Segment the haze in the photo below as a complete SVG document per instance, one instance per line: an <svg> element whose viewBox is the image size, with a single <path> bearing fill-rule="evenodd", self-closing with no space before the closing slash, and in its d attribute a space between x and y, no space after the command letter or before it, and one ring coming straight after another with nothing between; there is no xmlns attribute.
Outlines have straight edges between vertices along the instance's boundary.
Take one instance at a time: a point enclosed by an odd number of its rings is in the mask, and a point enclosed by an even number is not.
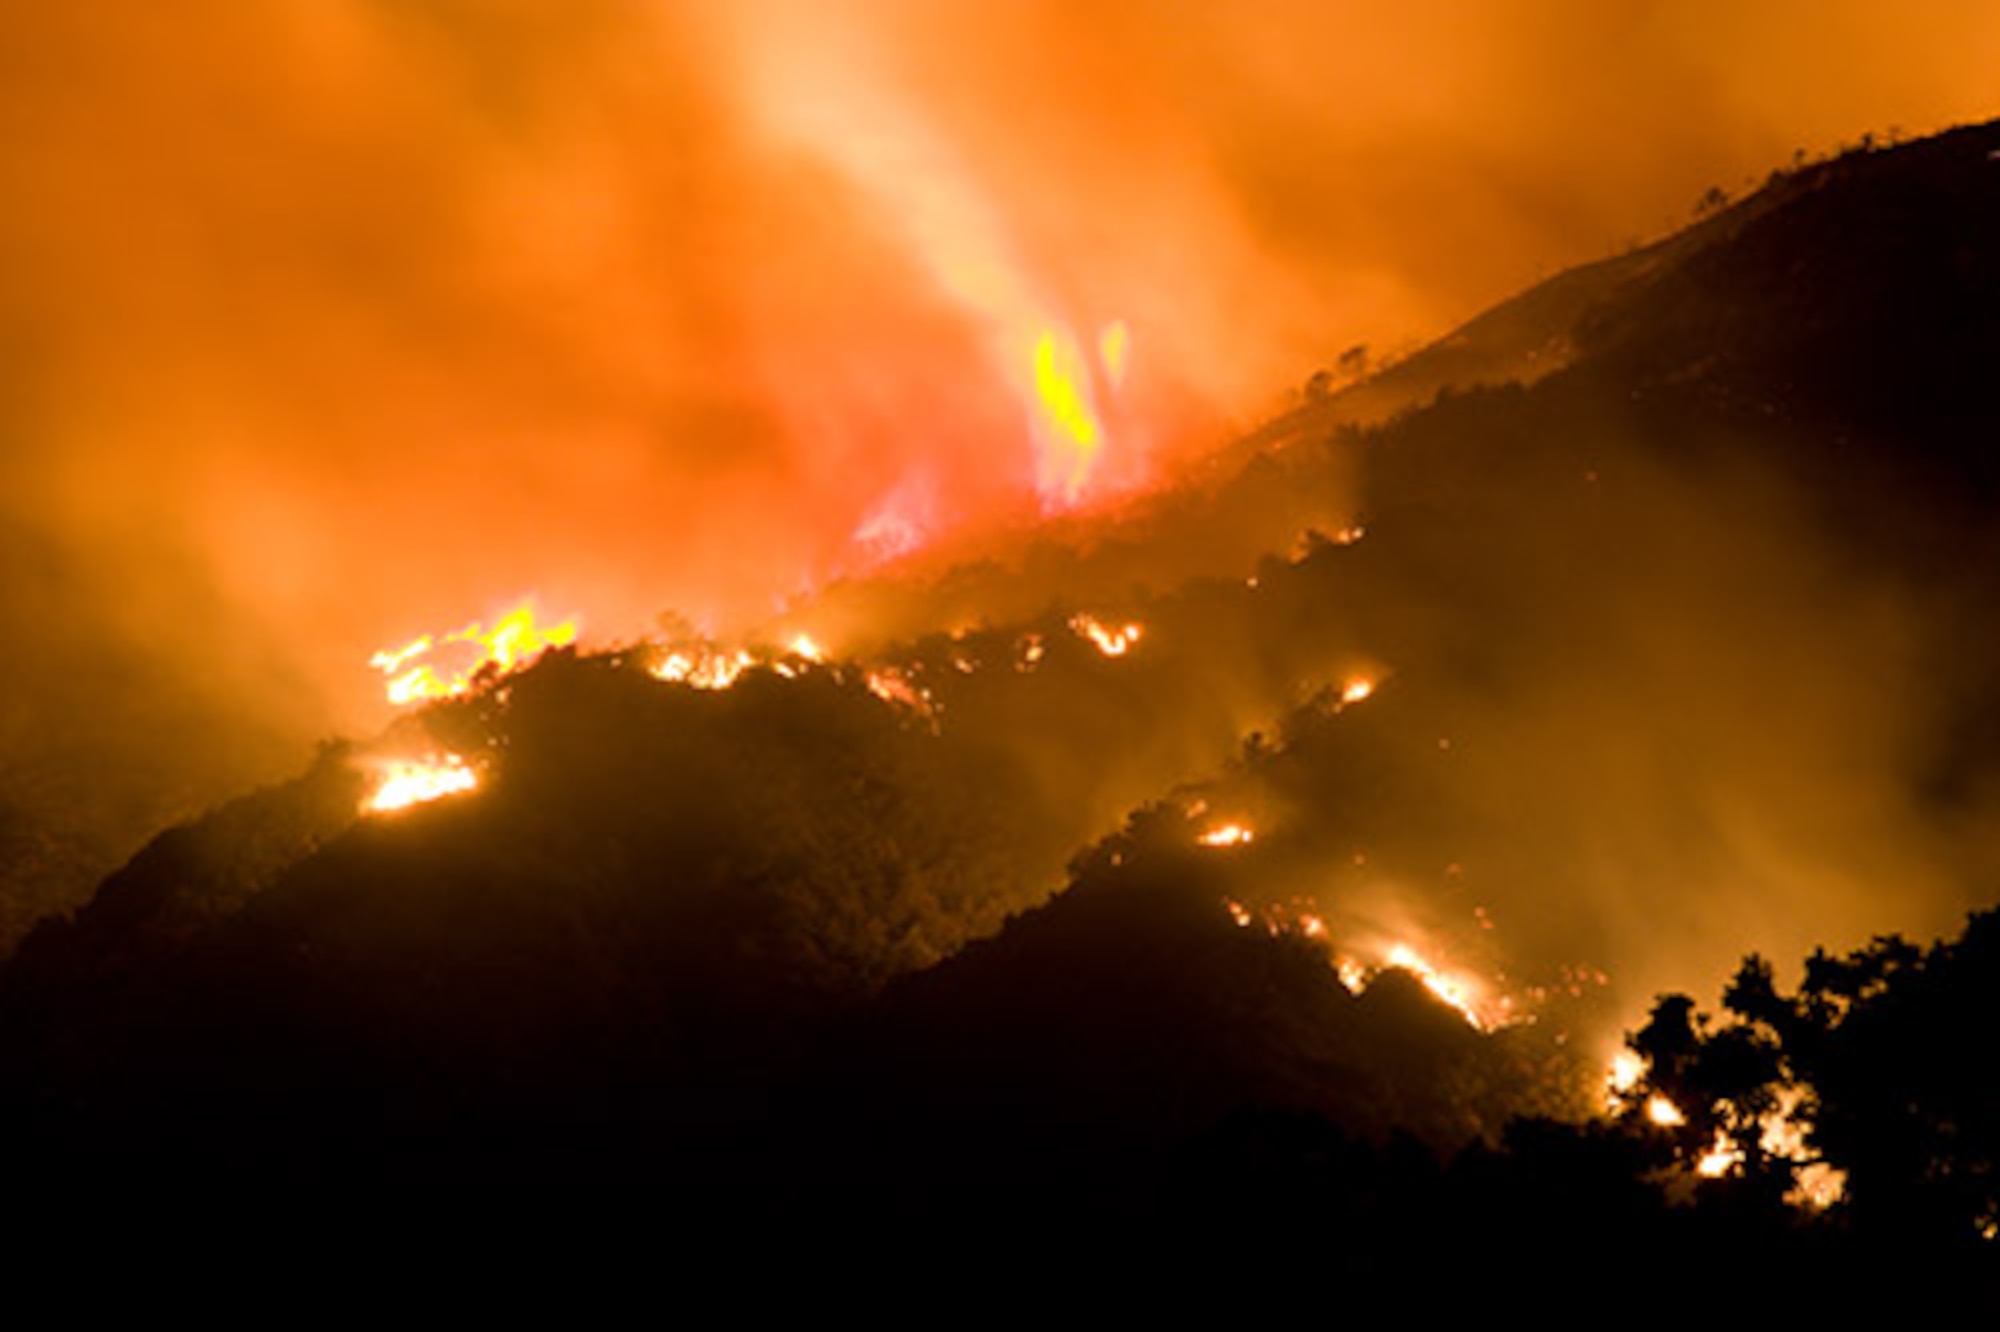
<svg viewBox="0 0 2000 1332"><path fill-rule="evenodd" d="M1357 344L1395 355L1547 272L1669 230L1710 184L1740 189L1793 155L1895 128L1914 133L1984 114L2000 52L2000 16L1987 5L1510 3L1506 5L804 4L190 2L156 10L77 0L0 16L0 414L0 523L9 565L0 610L10 644L0 736L9 799L64 808L97 796L65 756L141 733L148 748L118 761L132 800L177 809L294 765L306 739L382 719L370 651L535 596L599 643L642 634L668 609L715 629L763 615L805 587L946 531L1142 489L1282 405L1305 377ZM1124 374L1085 364L1105 438L1082 483L1059 494L1031 411L1038 339L1086 360L1115 327L1127 341Z"/></svg>

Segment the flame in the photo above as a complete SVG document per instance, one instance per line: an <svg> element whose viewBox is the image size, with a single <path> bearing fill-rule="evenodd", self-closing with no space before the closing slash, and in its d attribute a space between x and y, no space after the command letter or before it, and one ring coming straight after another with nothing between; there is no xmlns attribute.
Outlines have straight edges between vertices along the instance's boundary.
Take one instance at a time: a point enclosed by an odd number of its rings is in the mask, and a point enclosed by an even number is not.
<svg viewBox="0 0 2000 1332"><path fill-rule="evenodd" d="M1088 484L1107 439L1092 388L1092 370L1073 336L1063 328L1044 328L1034 342L1032 355L1036 434L1041 453L1039 485L1046 504L1067 507L1075 504ZM1104 385L1114 390L1122 385L1128 368L1130 336L1124 321L1115 321L1102 329L1097 340Z"/></svg>
<svg viewBox="0 0 2000 1332"><path fill-rule="evenodd" d="M1374 680L1361 676L1355 676L1347 680L1343 686L1341 697L1341 706L1345 707L1368 699L1375 692L1376 684Z"/></svg>
<svg viewBox="0 0 2000 1332"><path fill-rule="evenodd" d="M1679 1127L1686 1122L1684 1115L1670 1098L1656 1093L1648 1098L1645 1105L1645 1113L1649 1122L1659 1127L1668 1128Z"/></svg>
<svg viewBox="0 0 2000 1332"><path fill-rule="evenodd" d="M536 624L533 599L527 600L501 617L489 632L477 621L439 638L425 634L398 648L379 651L370 658L370 665L388 676L384 689L390 702L398 706L450 697L467 691L484 671L508 673L523 667L548 648L573 644L577 635L574 620L543 627ZM447 654L451 660L424 660L453 646L461 650Z"/></svg>
<svg viewBox="0 0 2000 1332"><path fill-rule="evenodd" d="M935 706L927 690L916 684L902 671L893 667L884 667L867 672L865 679L868 689L883 701L895 706L905 707L929 716L934 714Z"/></svg>
<svg viewBox="0 0 2000 1332"><path fill-rule="evenodd" d="M1630 1048L1621 1048L1612 1056L1605 1079L1605 1110L1614 1113L1622 1109L1642 1080L1646 1069L1645 1060Z"/></svg>
<svg viewBox="0 0 2000 1332"><path fill-rule="evenodd" d="M1359 996L1384 970L1403 970L1414 976L1431 994L1459 1014L1473 1028L1485 1034L1533 1018L1519 1016L1512 995L1489 995L1490 987L1465 974L1445 971L1429 961L1407 942L1396 942L1384 949L1379 963L1371 964L1349 954L1329 951L1329 961L1343 987ZM1266 929L1273 937L1293 933L1324 943L1330 941L1330 928L1317 912L1296 904L1291 907L1266 905L1261 916ZM1253 832L1241 824L1224 824L1196 839L1203 845L1237 845L1251 840ZM1259 918L1237 900L1225 898L1222 903L1236 925L1246 928ZM1636 1064L1630 1071L1626 1088L1635 1084L1641 1070Z"/></svg>
<svg viewBox="0 0 2000 1332"><path fill-rule="evenodd" d="M1130 335L1122 321L1108 324L1097 335L1094 368L1089 343L1064 322L1063 302L1035 273L1018 228L994 197L984 170L903 95L895 80L880 77L866 57L844 49L844 36L821 30L819 40L799 43L758 40L749 76L769 91L759 100L772 130L832 165L847 182L884 203L906 250L944 296L966 313L980 333L992 373L1018 395L1026 415L1040 498L1046 509L1070 508L1082 498L1102 460L1107 437L1095 396L1096 388L1118 389L1130 367ZM875 558L890 558L920 544L933 528L894 500L864 521L856 536Z"/></svg>
<svg viewBox="0 0 2000 1332"><path fill-rule="evenodd" d="M1069 335L1045 330L1036 342L1033 353L1034 387L1040 410L1039 423L1043 451L1041 485L1045 497L1073 505L1087 480L1102 440L1102 432L1090 394L1087 368Z"/></svg>
<svg viewBox="0 0 2000 1332"><path fill-rule="evenodd" d="M1696 1174L1704 1178L1720 1178L1743 1161L1743 1152L1719 1127L1711 1144L1696 1161L1694 1167Z"/></svg>
<svg viewBox="0 0 2000 1332"><path fill-rule="evenodd" d="M1214 848L1233 847L1248 844L1254 840L1255 834L1253 829L1241 823L1229 822L1201 833L1196 839L1201 846ZM1316 917L1308 917L1312 922L1318 923ZM1314 932L1309 927L1307 933Z"/></svg>
<svg viewBox="0 0 2000 1332"><path fill-rule="evenodd" d="M379 760L374 763L380 774L378 784L362 806L364 813L390 812L476 789L479 780L477 773L457 754L445 753L418 757L398 757Z"/></svg>
<svg viewBox="0 0 2000 1332"><path fill-rule="evenodd" d="M1809 1149L1797 1113L1805 1093L1789 1085L1779 1091L1776 1103L1758 1119L1760 1149L1770 1157L1788 1162L1797 1167L1786 1201L1796 1207L1822 1210L1839 1202L1846 1192L1847 1172L1816 1158ZM1724 1127L1718 1127L1709 1145L1693 1160L1692 1168L1697 1177L1718 1179L1741 1165L1745 1158L1743 1149ZM1609 1076L1613 1113L1623 1107L1627 1095L1639 1085L1646 1062L1631 1050L1621 1050L1612 1060ZM1646 1098L1642 1111L1648 1123L1662 1129L1680 1128L1688 1123L1685 1113L1665 1094L1654 1092Z"/></svg>
<svg viewBox="0 0 2000 1332"><path fill-rule="evenodd" d="M1468 1024L1481 1031L1489 1031L1507 1024L1512 1002L1504 997L1491 1001L1482 999L1480 984L1462 973L1445 972L1431 963L1408 944L1399 942L1390 947L1385 958L1385 967L1404 970L1415 976L1432 995L1460 1014Z"/></svg>
<svg viewBox="0 0 2000 1332"><path fill-rule="evenodd" d="M694 688L709 690L727 689L734 685L744 670L755 663L755 658L742 648L732 652L705 647L684 647L670 651L666 657L653 666L651 672L656 678L672 683L682 683Z"/></svg>
<svg viewBox="0 0 2000 1332"><path fill-rule="evenodd" d="M1072 630L1093 643L1103 655L1110 657L1122 657L1143 637L1144 627L1137 623L1128 623L1116 628L1109 628L1092 616L1080 613L1068 621Z"/></svg>

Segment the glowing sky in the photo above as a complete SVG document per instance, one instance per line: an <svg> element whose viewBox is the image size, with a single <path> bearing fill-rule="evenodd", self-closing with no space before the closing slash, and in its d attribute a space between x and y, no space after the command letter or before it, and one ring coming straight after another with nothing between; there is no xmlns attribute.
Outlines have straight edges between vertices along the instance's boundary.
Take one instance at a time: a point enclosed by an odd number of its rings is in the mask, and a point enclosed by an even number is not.
<svg viewBox="0 0 2000 1332"><path fill-rule="evenodd" d="M669 606L705 619L761 613L802 585L925 531L1046 502L1050 473L1029 409L1042 337L1083 368L1105 436L1087 483L1101 492L1142 484L1261 412L1352 343L1403 349L1548 272L1673 228L1709 184L1743 188L1799 150L1992 115L2000 10L1988 3L1285 3L641 3L636 0L186 0L167 6L72 0L7 7L0 33L0 516L53 549L87 596L64 612L182 666L271 677L345 722L376 687L360 664L374 648L492 612L526 591L605 637L639 633ZM1122 380L1092 357L1122 324Z"/></svg>

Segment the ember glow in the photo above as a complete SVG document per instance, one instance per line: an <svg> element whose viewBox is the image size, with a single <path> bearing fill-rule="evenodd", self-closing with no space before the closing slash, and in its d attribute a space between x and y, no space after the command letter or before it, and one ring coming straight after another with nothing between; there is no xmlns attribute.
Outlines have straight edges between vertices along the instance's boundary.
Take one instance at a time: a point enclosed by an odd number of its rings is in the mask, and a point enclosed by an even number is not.
<svg viewBox="0 0 2000 1332"><path fill-rule="evenodd" d="M1243 929L1260 922L1272 936L1294 935L1325 944L1329 948L1328 961L1344 987L1359 996L1385 971L1399 970L1410 974L1434 997L1454 1011L1476 1030L1489 1033L1525 1020L1514 997L1466 973L1439 967L1414 945L1401 939L1367 951L1375 953L1372 962L1340 944L1320 911L1301 902L1286 906L1273 904L1256 913L1234 898L1224 898L1223 906L1234 923ZM1200 845L1222 847L1242 845L1253 839L1249 827L1232 823L1218 826L1196 838Z"/></svg>
<svg viewBox="0 0 2000 1332"><path fill-rule="evenodd" d="M870 692L885 702L929 716L935 712L935 706L928 690L913 680L908 672L896 667L886 666L867 671L864 680Z"/></svg>
<svg viewBox="0 0 2000 1332"><path fill-rule="evenodd" d="M722 690L732 687L745 670L756 664L756 658L746 649L725 650L709 646L686 646L669 651L651 667L651 673L660 680L706 690Z"/></svg>
<svg viewBox="0 0 2000 1332"><path fill-rule="evenodd" d="M1489 1031L1508 1024L1512 1019L1512 1000L1505 996L1491 997L1487 987L1468 975L1439 968L1408 944L1399 942L1388 948L1384 961L1385 967L1403 970L1415 976L1433 996L1460 1014L1468 1024L1481 1031Z"/></svg>
<svg viewBox="0 0 2000 1332"><path fill-rule="evenodd" d="M501 616L489 631L476 621L440 637L426 634L398 648L376 652L369 663L387 677L385 692L390 702L399 706L442 699L466 692L482 674L505 674L523 667L549 648L573 644L577 635L573 620L542 627L536 623L534 602L530 599Z"/></svg>
<svg viewBox="0 0 2000 1332"><path fill-rule="evenodd" d="M477 773L457 754L444 753L419 757L400 757L378 760L369 765L377 774L377 784L361 806L366 813L386 813L474 790L478 784Z"/></svg>
<svg viewBox="0 0 2000 1332"><path fill-rule="evenodd" d="M1694 1166L1695 1173L1703 1178L1714 1179L1723 1177L1741 1165L1744 1158L1742 1150L1731 1140L1724 1131L1718 1128L1711 1143L1696 1159Z"/></svg>
<svg viewBox="0 0 2000 1332"><path fill-rule="evenodd" d="M1686 1122L1684 1115L1671 1099L1657 1093L1648 1097L1644 1107L1645 1115L1649 1122L1658 1127L1667 1128L1679 1127Z"/></svg>
<svg viewBox="0 0 2000 1332"><path fill-rule="evenodd" d="M1612 1057L1605 1079L1605 1110L1614 1113L1623 1107L1644 1076L1646 1062L1630 1048L1621 1048Z"/></svg>
<svg viewBox="0 0 2000 1332"><path fill-rule="evenodd" d="M1095 645L1102 654L1108 657L1122 657L1143 638L1143 625L1128 622L1120 626L1108 626L1093 616L1079 613L1069 621L1072 630Z"/></svg>

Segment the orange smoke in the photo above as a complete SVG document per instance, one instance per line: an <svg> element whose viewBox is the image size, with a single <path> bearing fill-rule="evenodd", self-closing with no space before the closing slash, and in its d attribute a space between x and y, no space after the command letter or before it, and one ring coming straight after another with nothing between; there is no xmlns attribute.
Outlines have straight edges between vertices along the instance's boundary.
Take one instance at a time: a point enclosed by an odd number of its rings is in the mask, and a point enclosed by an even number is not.
<svg viewBox="0 0 2000 1332"><path fill-rule="evenodd" d="M1971 0L1904 11L1858 4L1613 6L1546 0L1499 10L1459 5L866 4L258 5L196 0L142 13L108 0L9 6L0 33L0 327L7 358L0 485L8 519L48 535L121 598L83 611L91 628L197 670L218 627L247 678L289 677L272 705L357 725L381 707L351 670L393 625L429 623L528 585L615 637L639 637L670 607L713 635L764 616L798 589L973 524L1130 491L1284 402L1284 392L1353 343L1403 349L1545 271L1673 226L1706 185L1737 187L1790 155L1899 123L1914 131L1988 112L2000 14ZM212 600L232 622L189 630L179 608Z"/></svg>

